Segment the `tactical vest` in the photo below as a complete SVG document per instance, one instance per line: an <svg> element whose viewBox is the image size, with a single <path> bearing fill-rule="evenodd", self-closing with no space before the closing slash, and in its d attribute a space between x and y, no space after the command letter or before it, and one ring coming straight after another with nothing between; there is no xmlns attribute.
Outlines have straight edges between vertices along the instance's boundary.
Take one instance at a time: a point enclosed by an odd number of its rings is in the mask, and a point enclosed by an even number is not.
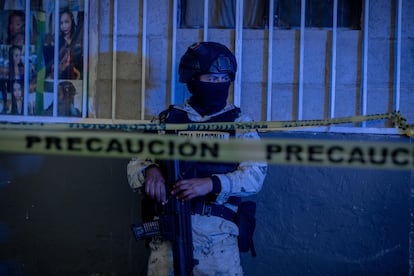
<svg viewBox="0 0 414 276"><path fill-rule="evenodd" d="M238 163L201 162L193 161L186 161L184 160L179 162L180 170L180 176L182 179L199 178L209 177L213 174L222 174L237 170ZM176 108L172 104L168 109L160 113L160 123L199 123L189 119L187 112ZM205 122L234 122L240 115L240 108L237 107L228 111L213 117ZM220 136L218 132L226 134L231 137L235 137L235 130L230 131L212 131L213 134ZM170 131L167 133L180 135L180 131ZM197 131L184 131L185 135L187 135L191 132L197 133ZM206 131L202 131L202 135L206 135Z"/></svg>
<svg viewBox="0 0 414 276"><path fill-rule="evenodd" d="M239 228L238 244L240 252L246 252L251 251L252 256L256 256L253 240L253 234L255 227L255 215L256 205L253 201L242 202L240 197L230 197L227 202L238 206L237 213L223 205L219 205L215 203L215 195L209 194L203 197L194 198L191 203L192 212L202 215L209 215L218 216L235 223ZM223 174L231 172L237 169L239 163L225 163L186 161L184 160L179 162L180 170L180 178L184 179L210 177L213 174ZM186 112L171 105L168 109L160 113L160 123L200 123L189 120L187 112ZM240 108L237 107L228 111L213 117L205 122L234 122L241 114ZM235 137L235 130L225 132L231 137ZM180 135L180 131L169 131L166 133Z"/></svg>

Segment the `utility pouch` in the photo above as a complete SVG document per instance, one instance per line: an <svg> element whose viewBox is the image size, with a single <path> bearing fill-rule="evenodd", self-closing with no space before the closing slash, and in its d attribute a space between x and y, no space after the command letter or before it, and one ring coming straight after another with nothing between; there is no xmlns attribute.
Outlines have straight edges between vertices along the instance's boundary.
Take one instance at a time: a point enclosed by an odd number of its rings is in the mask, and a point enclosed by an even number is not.
<svg viewBox="0 0 414 276"><path fill-rule="evenodd" d="M253 236L256 224L256 220L255 216L256 210L256 203L252 201L243 201L238 205L238 210L236 216L236 223L239 229L238 244L240 252L246 252L251 251L252 256L256 258L256 252L254 247Z"/></svg>

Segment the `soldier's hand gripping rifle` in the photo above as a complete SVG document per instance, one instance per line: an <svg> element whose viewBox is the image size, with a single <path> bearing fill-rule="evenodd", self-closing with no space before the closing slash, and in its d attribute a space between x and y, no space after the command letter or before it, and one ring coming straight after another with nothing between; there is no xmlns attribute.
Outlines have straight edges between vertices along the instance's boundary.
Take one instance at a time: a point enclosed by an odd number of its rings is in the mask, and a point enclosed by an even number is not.
<svg viewBox="0 0 414 276"><path fill-rule="evenodd" d="M179 171L178 161L174 160L175 161L167 161L167 183L166 185L169 196L166 204L164 204L158 219L140 224L134 224L130 226L136 239L139 240L145 239L159 235L172 242L173 252L174 275L185 276L192 275L193 267L197 264L193 257L192 231L191 222L191 209L190 202L180 200L171 195L170 191L177 180L179 175L178 171Z"/></svg>

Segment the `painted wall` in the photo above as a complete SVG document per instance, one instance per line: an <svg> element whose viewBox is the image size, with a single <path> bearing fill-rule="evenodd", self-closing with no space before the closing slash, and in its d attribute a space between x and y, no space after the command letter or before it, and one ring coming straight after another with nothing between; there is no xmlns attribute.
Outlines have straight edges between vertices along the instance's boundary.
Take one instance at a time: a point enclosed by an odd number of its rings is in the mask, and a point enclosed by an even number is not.
<svg viewBox="0 0 414 276"><path fill-rule="evenodd" d="M381 171L335 168L271 166L263 191L255 198L258 202L258 225L255 239L258 256L255 260L245 253L242 257L246 275L267 275L380 274L407 275L412 261L409 256L412 249L409 245L411 195L414 173L403 171ZM140 207L139 197L130 190L126 180L126 160L41 156L22 156L1 154L0 159L0 275L144 275L147 252L144 244L135 242L128 226L139 219ZM139 119L141 102L139 92L141 80L141 64L140 1L118 1L119 7L117 67L117 117L127 119ZM392 110L392 91L394 75L392 63L394 28L390 20L390 11L394 1L371 0L370 48L368 81L369 97L368 113L382 113ZM168 105L171 99L170 91L171 47L169 6L162 0L150 0L148 4L148 55L146 103L145 118L150 118ZM296 72L298 33L294 30L277 30L274 35L273 90L273 120L284 120L294 118L297 83ZM264 119L266 67L266 33L260 30L244 30L241 108L255 120ZM329 54L329 32L325 30L307 30L305 40L305 118L322 118L327 111L326 95L328 79L325 68ZM338 33L337 104L338 116L354 115L359 107L358 101L361 81L357 66L361 61L361 32L344 30ZM96 104L98 118L111 118L112 42L113 16L109 0L100 1L96 12L100 15L98 52L91 55L97 63ZM414 118L413 99L414 77L414 24L410 19L414 11L414 1L403 1L403 34L401 88L401 110L412 124ZM200 30L178 30L177 58L181 56L188 45L202 37ZM320 138L345 140L353 138L366 140L395 139L386 136L326 134L319 134ZM209 38L233 46L234 30L212 30ZM177 101L185 98L185 87L177 83ZM375 122L371 126L382 126L383 122ZM311 133L302 136L316 136Z"/></svg>
<svg viewBox="0 0 414 276"><path fill-rule="evenodd" d="M410 191L414 183L414 171L379 170L271 165L262 191L254 199L257 203L257 227L254 239L258 256L254 258L247 252L241 256L246 275L407 275L409 271L410 229ZM9 155L1 154L0 159L0 275L144 275L148 251L143 242L135 242L128 225L140 222L140 197L131 191L126 178L127 159L104 159L81 157ZM327 139L343 143L349 140L410 142L407 138L378 136L329 134L317 134L319 139ZM302 133L271 133L265 135L275 138L315 138L316 134Z"/></svg>
<svg viewBox="0 0 414 276"><path fill-rule="evenodd" d="M172 70L171 11L172 1L155 0L148 3L146 74L145 117L150 118L165 108L172 101L180 102L189 96L185 86L176 81L176 99L171 99L171 71L176 75L179 59L189 45L204 38L201 29L177 29L176 67ZM367 85L368 97L367 114L373 114L391 112L394 108L393 92L396 78L394 59L396 30L394 9L397 1L370 0ZM139 0L133 3L119 1L118 6L118 29L116 70L117 74L117 118L130 119L139 119L141 106L141 86L142 7ZM304 119L321 119L328 116L329 109L330 74L332 47L331 43L332 31L314 28L305 30L304 70L303 79ZM287 120L294 119L297 113L299 50L299 30L286 30L276 29L273 34L272 99L272 120ZM251 29L243 29L243 38L241 66L239 72L242 84L241 101L242 110L256 120L266 120L267 67L268 37L267 30ZM337 35L337 51L335 116L352 116L360 112L361 104L361 93L363 82L361 69L363 53L362 45L363 31L339 29ZM114 17L110 2L106 0L97 5L100 18L96 32L99 38L97 80L96 100L98 117L111 118L111 83L113 76L112 48L113 44L113 23ZM414 26L410 17L414 12L414 1L403 1L402 16L401 59L401 87L400 110L410 122L414 121L414 109L410 107L414 102L412 91L414 87ZM219 41L234 50L235 31L227 29L210 29L208 40ZM367 124L374 127L384 127L384 122Z"/></svg>

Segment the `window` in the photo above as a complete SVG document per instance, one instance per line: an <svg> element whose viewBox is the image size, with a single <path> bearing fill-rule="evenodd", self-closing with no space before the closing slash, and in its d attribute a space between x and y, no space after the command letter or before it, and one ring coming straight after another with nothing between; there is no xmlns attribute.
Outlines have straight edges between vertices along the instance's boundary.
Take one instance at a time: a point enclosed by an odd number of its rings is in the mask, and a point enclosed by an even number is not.
<svg viewBox="0 0 414 276"><path fill-rule="evenodd" d="M236 0L209 0L209 11L208 19L210 28L234 28L235 24L236 4ZM181 28L198 28L203 27L204 1L196 0L181 0L180 5L180 22L179 24ZM244 27L249 28L263 28L266 23L266 1L248 0L244 1L245 6L244 13Z"/></svg>
<svg viewBox="0 0 414 276"><path fill-rule="evenodd" d="M235 0L209 0L209 11L208 20L210 28L234 28L235 24L235 16L236 4ZM306 26L310 27L327 28L332 27L333 9L334 0L306 0ZM275 0L274 5L274 26L280 28L294 28L300 26L301 10L301 0ZM244 28L264 28L268 26L269 0L244 0L244 20L243 24ZM181 0L180 5L180 20L179 24L181 28L196 28L203 27L204 18L204 1L196 0ZM338 0L338 27L344 27L354 29L360 29L360 22L362 7L362 0Z"/></svg>
<svg viewBox="0 0 414 276"><path fill-rule="evenodd" d="M333 16L333 0L308 0L306 3L305 26L307 27L328 28L333 26L332 22ZM301 0L277 0L275 6L275 26L283 28L299 27L301 18ZM337 26L340 27L355 29L361 29L360 22L362 7L362 0L338 0L338 17Z"/></svg>
<svg viewBox="0 0 414 276"><path fill-rule="evenodd" d="M170 103L180 102L189 96L186 86L177 81L177 71L180 57L192 42L202 39L209 39L224 43L234 51L239 63L238 77L231 87L229 101L239 106L255 120L273 120L312 119L383 113L399 109L408 120L413 119L411 89L411 68L410 35L413 31L408 24L412 11L406 1L398 1L399 5L371 5L366 0L278 0L273 2L262 0L243 0L243 12L239 14L241 0L181 0L173 1L176 6L157 4L165 0L111 1L87 0L0 0L0 113L0 121L71 122L75 121L90 122L106 122L149 120ZM61 48L66 43L59 39L60 15L64 10L72 13L75 27L74 44ZM338 4L337 28L331 28L334 2ZM208 14L210 28L204 28L203 14ZM274 13L272 24L268 20L270 5ZM300 19L304 15L306 20L304 28L299 27ZM371 122L369 126L382 127L382 123ZM204 13L204 5L208 2L210 8ZM12 28L16 33L12 41L10 33ZM301 7L306 1L306 9L301 13ZM65 59L70 66L65 71ZM361 31L361 20L366 26ZM242 30L242 14L244 28L255 28ZM267 29L269 24L275 27L271 30ZM362 3L365 11L361 17Z"/></svg>
<svg viewBox="0 0 414 276"><path fill-rule="evenodd" d="M26 10L26 1L1 1L0 18L0 108L2 115L61 117L78 117L85 116L84 104L85 100L84 77L84 1L58 1L59 7L55 6L56 1L30 1L29 10Z"/></svg>

